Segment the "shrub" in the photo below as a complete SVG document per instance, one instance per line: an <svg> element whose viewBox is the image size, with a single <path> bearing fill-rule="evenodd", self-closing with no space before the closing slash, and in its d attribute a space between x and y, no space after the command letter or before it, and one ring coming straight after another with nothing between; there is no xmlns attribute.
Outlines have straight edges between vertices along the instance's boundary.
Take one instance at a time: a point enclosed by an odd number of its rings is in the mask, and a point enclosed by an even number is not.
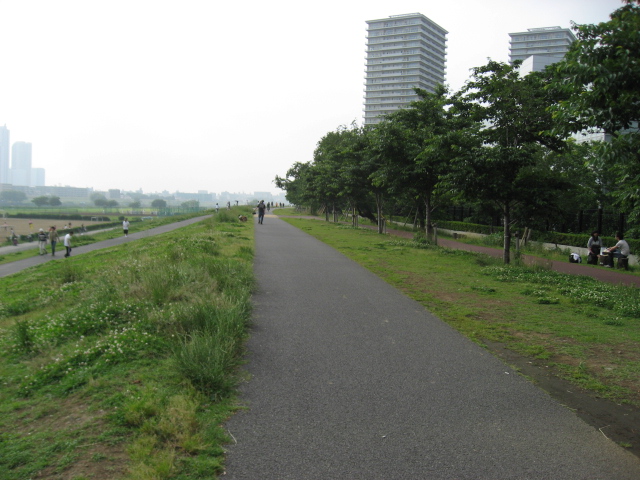
<svg viewBox="0 0 640 480"><path fill-rule="evenodd" d="M214 217L215 221L219 223L234 223L238 222L238 215L232 210L225 209L221 209Z"/></svg>

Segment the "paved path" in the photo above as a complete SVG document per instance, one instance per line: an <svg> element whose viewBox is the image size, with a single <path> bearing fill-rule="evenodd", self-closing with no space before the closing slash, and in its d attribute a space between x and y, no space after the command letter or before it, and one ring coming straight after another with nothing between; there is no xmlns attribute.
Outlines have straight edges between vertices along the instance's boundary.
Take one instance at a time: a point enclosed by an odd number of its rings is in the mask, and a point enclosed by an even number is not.
<svg viewBox="0 0 640 480"><path fill-rule="evenodd" d="M102 241L91 244L73 248L72 251L72 256L78 255L92 251L119 245L142 238L168 232L203 220L210 216L202 216L182 221L161 226L135 233L131 233L126 237L122 236L117 238ZM0 278L23 270L26 268L44 263L53 260L64 260L64 254L66 250L63 244L62 236L56 246L56 255L54 258L50 253L46 255L33 257L5 264L0 265ZM10 246L4 247L0 247L0 255L10 253L19 247ZM34 248L31 243L27 243L23 249ZM51 247L49 243L47 247L48 252L51 252ZM37 248L37 242L35 242L35 248Z"/></svg>
<svg viewBox="0 0 640 480"><path fill-rule="evenodd" d="M254 480L359 479L494 479L616 479L640 479L640 460L612 442L499 361L382 280L323 243L271 215L257 227L255 269L258 282L252 330L248 345L248 370L252 377L242 386L241 397L248 407L230 419L226 426L237 442L228 447L226 478Z"/></svg>

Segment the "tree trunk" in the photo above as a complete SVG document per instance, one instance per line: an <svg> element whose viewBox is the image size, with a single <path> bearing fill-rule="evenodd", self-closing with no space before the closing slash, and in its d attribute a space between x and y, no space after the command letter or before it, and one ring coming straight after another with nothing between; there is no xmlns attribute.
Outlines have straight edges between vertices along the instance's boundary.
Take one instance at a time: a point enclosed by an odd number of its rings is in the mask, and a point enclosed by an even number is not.
<svg viewBox="0 0 640 480"><path fill-rule="evenodd" d="M431 204L430 195L426 195L424 201L426 213L425 211L425 233L427 241L431 242L433 239L433 227L431 219L432 215L431 209L432 211Z"/></svg>
<svg viewBox="0 0 640 480"><path fill-rule="evenodd" d="M384 233L383 230L384 220L382 214L382 194L380 193L376 193L375 196L376 196L377 216L378 233L380 234Z"/></svg>
<svg viewBox="0 0 640 480"><path fill-rule="evenodd" d="M503 260L504 264L510 264L510 245L511 241L510 226L510 210L508 205L505 205L503 212L504 236L504 243Z"/></svg>

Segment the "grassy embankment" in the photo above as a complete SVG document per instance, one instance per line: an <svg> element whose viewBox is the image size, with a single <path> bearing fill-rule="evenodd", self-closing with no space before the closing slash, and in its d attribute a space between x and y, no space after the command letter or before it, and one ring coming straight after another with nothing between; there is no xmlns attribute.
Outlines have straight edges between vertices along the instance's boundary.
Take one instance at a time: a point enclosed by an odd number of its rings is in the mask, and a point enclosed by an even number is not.
<svg viewBox="0 0 640 480"><path fill-rule="evenodd" d="M234 410L233 393L250 311L250 296L253 285L253 222L238 223L236 209L221 212L212 219L162 235L44 265L0 279L0 459L1 479L62 478L74 479L111 478L161 479L166 478L213 478L222 471L222 445L228 440L220 423Z"/></svg>
<svg viewBox="0 0 640 480"><path fill-rule="evenodd" d="M106 222L105 231L80 233L74 234L73 243L74 247L90 244L100 241L122 236L122 232L121 221L114 226L112 222ZM165 217L155 217L150 220L132 220L130 224L129 233L132 234L138 232L145 231L160 226L177 222L183 220L212 213L212 211L193 214ZM0 264L8 263L39 255L38 244L37 239L30 243L33 248L12 253L0 255ZM57 245L57 252L64 252L63 241L64 233L60 232L60 240ZM47 245L47 252L51 254L51 247L49 243ZM6 243L0 246L10 246Z"/></svg>
<svg viewBox="0 0 640 480"><path fill-rule="evenodd" d="M481 344L497 342L547 368L555 374L601 397L640 406L640 289L605 284L589 277L560 274L546 269L503 265L500 261L481 254L440 248L378 235L373 231L313 220L282 218L325 242L372 271L413 298L468 337Z"/></svg>

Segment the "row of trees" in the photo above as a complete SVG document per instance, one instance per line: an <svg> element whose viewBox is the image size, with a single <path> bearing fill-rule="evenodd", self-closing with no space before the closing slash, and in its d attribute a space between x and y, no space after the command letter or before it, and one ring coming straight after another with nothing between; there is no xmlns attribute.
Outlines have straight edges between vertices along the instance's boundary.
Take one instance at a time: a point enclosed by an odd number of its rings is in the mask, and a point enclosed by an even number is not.
<svg viewBox="0 0 640 480"><path fill-rule="evenodd" d="M578 40L563 60L543 72L520 76L517 64L511 65L493 61L473 69L471 77L460 91L451 93L442 85L433 93L417 90L419 100L388 116L375 126L360 127L355 124L328 133L319 141L312 161L294 164L284 177L275 177L276 186L286 190L289 202L330 210L347 209L378 221L381 230L384 211L398 211L398 205L409 206L418 212L427 237L432 235L433 215L441 205L454 203L471 205L501 214L504 226L504 262L508 263L512 224L535 226L569 210L617 205L630 213L633 220L640 218L640 136L636 127L640 109L640 8L635 0L612 13L610 21L596 25L576 26ZM611 142L578 143L570 135L587 131L602 131L610 135Z"/></svg>

